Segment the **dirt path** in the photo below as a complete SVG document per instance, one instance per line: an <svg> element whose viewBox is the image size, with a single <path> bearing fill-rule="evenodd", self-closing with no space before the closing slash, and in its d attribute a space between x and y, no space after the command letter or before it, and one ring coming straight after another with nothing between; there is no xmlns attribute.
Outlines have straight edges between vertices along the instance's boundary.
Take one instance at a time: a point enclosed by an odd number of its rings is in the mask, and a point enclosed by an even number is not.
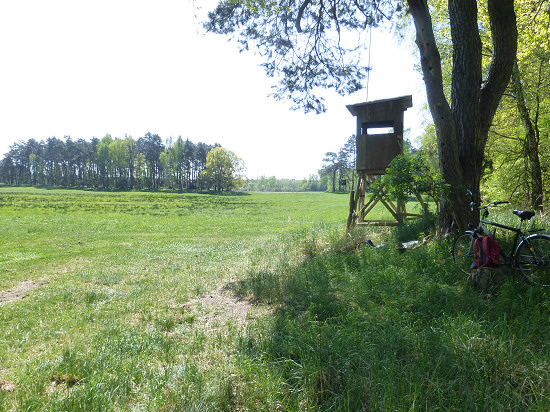
<svg viewBox="0 0 550 412"><path fill-rule="evenodd" d="M268 308L255 305L248 299L239 297L224 289L220 288L212 291L203 296L194 299L186 303L185 306L198 315L200 320L210 326L227 322L232 322L239 326L246 324L246 322L266 314L269 310Z"/></svg>
<svg viewBox="0 0 550 412"><path fill-rule="evenodd" d="M37 281L30 280L19 283L20 284L9 290L0 294L0 305L6 303L12 302L20 299L25 298L25 294L31 290L35 289L42 286L47 282L43 281Z"/></svg>

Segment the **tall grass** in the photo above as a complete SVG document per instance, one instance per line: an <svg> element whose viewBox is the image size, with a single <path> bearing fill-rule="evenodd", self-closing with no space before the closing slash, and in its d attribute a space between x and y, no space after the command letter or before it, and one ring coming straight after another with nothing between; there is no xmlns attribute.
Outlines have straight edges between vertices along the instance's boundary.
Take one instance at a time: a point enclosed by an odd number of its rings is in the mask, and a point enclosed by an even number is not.
<svg viewBox="0 0 550 412"><path fill-rule="evenodd" d="M298 264L289 266L287 253L279 253L279 263L251 270L249 277L236 285L241 294L246 290L259 301L269 302L277 307L275 315L262 324L251 326L240 342L240 363L251 381L242 400L250 409L261 409L278 405L285 410L542 410L548 410L550 403L549 347L550 343L549 291L528 287L517 278L509 278L499 290L488 299L469 288L464 278L453 270L449 257L449 243L441 240L403 253L392 247L377 248L367 247L348 253L329 248ZM259 373L270 377L265 380L254 380ZM265 393L270 394L271 404L266 403Z"/></svg>
<svg viewBox="0 0 550 412"><path fill-rule="evenodd" d="M0 193L0 222L4 230L0 242L0 294L29 279L41 283L20 299L0 304L0 410L205 410L549 410L549 291L529 287L512 277L490 296L477 294L451 266L449 242L441 239L400 253L392 230L359 229L350 237L341 233L347 214L347 197L327 194L262 194L231 196L183 195L168 193L111 193L1 188ZM252 309L263 308L243 324L215 316L207 305L189 303L219 287L230 293L236 303L249 298ZM418 226L406 236L419 237ZM382 248L366 246L365 240L371 241Z"/></svg>

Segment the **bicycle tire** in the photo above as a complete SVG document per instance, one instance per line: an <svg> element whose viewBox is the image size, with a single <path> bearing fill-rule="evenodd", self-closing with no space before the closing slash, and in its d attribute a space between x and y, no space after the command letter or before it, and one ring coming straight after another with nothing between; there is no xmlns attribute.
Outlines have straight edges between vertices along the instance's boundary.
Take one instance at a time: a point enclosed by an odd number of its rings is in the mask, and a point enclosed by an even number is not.
<svg viewBox="0 0 550 412"><path fill-rule="evenodd" d="M473 231L465 231L458 234L455 238L453 243L452 254L455 265L458 269L465 273L470 273L470 268L475 258L473 247L474 239L474 235Z"/></svg>
<svg viewBox="0 0 550 412"><path fill-rule="evenodd" d="M545 286L550 286L550 236L542 234L537 234L526 237L519 245L516 250L515 257L516 266L520 271L525 281L532 285Z"/></svg>

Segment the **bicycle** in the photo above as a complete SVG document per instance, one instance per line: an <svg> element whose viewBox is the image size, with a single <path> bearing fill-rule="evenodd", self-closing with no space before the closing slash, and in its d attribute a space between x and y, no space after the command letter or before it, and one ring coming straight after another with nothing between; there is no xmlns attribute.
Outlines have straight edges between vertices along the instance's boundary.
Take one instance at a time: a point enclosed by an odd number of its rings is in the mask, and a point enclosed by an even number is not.
<svg viewBox="0 0 550 412"><path fill-rule="evenodd" d="M486 235L495 238L497 228L501 228L515 233L514 240L509 253L506 253L502 248L501 253L505 264L519 270L526 282L532 285L550 286L550 236L539 229L524 231L522 229L523 223L535 216L535 211L513 210L513 212L520 220L518 227L514 227L487 220L489 213L489 208L510 203L506 201L490 202L484 206L477 206L480 211L480 221L478 226L470 225L471 230L467 230L460 233L454 239L452 251L453 259L457 266L465 273L469 273L471 265L475 258L473 245L476 237ZM477 205L472 201L470 204L472 212ZM488 225L495 227L493 233L489 230Z"/></svg>

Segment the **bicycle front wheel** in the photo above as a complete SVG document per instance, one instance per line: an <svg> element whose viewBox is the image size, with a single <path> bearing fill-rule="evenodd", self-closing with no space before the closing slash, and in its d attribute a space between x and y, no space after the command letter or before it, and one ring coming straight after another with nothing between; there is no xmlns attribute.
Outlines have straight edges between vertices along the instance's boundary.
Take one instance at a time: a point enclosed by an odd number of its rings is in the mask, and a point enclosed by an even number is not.
<svg viewBox="0 0 550 412"><path fill-rule="evenodd" d="M455 239L453 243L453 247L452 252L454 262L456 267L460 270L465 273L470 273L470 268L475 259L475 256L473 248L474 238L472 231L466 231L458 234Z"/></svg>
<svg viewBox="0 0 550 412"><path fill-rule="evenodd" d="M550 286L550 236L541 234L535 234L524 239L518 246L516 253L516 265L527 282L533 285Z"/></svg>

